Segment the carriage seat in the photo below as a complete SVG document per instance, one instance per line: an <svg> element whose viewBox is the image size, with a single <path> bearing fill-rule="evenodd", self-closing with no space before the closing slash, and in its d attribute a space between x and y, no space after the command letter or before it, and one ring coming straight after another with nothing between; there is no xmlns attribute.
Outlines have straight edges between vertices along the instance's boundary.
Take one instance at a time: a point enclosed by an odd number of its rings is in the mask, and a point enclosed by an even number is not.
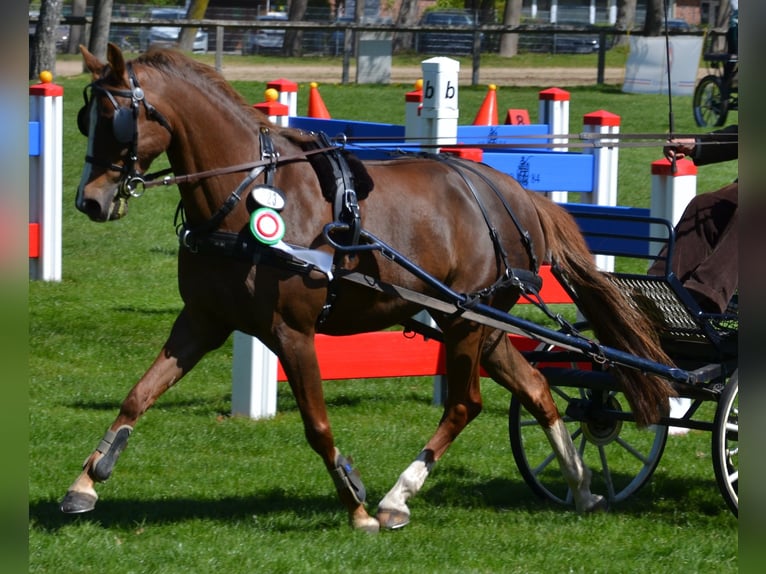
<svg viewBox="0 0 766 574"><path fill-rule="evenodd" d="M738 316L736 308L732 307L722 314L711 314L703 312L696 301L674 275L661 276L638 275L615 273L607 273L608 278L619 288L626 298L651 320L656 327L659 338L665 351L674 358L710 360L711 356L727 357L736 356L738 333Z"/></svg>

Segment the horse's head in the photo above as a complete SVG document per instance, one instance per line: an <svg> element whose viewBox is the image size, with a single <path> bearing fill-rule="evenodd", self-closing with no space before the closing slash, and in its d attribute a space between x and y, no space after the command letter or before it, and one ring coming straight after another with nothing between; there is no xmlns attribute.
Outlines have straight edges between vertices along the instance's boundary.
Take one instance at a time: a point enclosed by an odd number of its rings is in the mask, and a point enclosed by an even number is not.
<svg viewBox="0 0 766 574"><path fill-rule="evenodd" d="M153 160L167 149L171 138L171 128L165 117L148 102L131 62L126 63L118 46L108 44L108 63L103 63L84 47L80 47L86 65L94 80L84 90L85 103L78 114L78 128L88 139L86 162L77 192L76 207L95 221L115 220L126 215L128 199L140 193L142 186L141 176L148 168Z"/></svg>

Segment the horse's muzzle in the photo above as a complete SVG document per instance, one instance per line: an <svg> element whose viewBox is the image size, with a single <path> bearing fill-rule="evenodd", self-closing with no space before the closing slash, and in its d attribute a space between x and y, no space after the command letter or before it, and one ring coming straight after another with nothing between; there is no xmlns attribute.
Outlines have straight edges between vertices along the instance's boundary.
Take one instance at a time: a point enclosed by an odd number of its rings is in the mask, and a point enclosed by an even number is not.
<svg viewBox="0 0 766 574"><path fill-rule="evenodd" d="M116 194L110 201L99 201L98 199L82 197L81 193L78 193L76 204L77 209L88 216L92 221L101 222L117 220L127 215L128 203L127 198Z"/></svg>

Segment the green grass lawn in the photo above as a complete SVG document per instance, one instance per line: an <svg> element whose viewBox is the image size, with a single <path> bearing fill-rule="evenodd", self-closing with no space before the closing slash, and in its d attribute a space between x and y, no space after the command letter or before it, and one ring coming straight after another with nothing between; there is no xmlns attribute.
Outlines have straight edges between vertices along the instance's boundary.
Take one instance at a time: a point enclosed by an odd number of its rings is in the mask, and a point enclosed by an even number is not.
<svg viewBox="0 0 766 574"><path fill-rule="evenodd" d="M535 498L517 471L509 448L507 415L509 395L489 380L484 381L485 409L438 464L420 494L411 501L412 523L402 531L370 536L351 531L322 464L306 444L298 411L286 385L280 385L277 417L262 422L230 417L232 343L209 355L142 418L111 479L99 488L101 499L94 513L69 517L58 512L58 502L117 413L121 400L158 352L181 305L176 289L173 215L178 191L156 188L131 203L131 214L124 220L98 226L74 209L74 196L85 152L85 139L77 132L75 117L87 77L65 80L63 280L59 283L29 282L29 571L65 573L378 572L442 573L446 572L559 573L687 572L719 574L738 571L738 521L728 510L714 481L708 433L695 431L671 438L653 478L642 490L607 514L583 517ZM427 378L328 381L325 389L336 441L343 452L353 456L367 486L371 511L434 431L442 411L431 405L432 380ZM621 115L623 133L667 131L667 97L623 94L617 86L572 88L571 131L580 131L582 114L602 109ZM322 96L333 117L399 123L404 121L403 95L411 86L323 85ZM649 163L662 156L660 140L654 147L620 149L619 203L648 207L650 187ZM527 108L536 117L538 88L500 89L499 108ZM736 177L736 165L701 167L699 190L712 190ZM486 93L484 88L460 87L460 103L469 124ZM690 97L673 99L677 131L698 131L692 120ZM236 87L252 102L261 101L265 82L235 82Z"/></svg>

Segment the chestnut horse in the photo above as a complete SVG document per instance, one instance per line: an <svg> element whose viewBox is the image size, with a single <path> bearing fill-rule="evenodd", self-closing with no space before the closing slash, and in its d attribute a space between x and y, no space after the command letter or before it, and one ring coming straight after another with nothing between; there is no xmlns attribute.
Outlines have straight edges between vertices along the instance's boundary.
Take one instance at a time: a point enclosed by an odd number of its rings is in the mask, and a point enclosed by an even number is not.
<svg viewBox="0 0 766 574"><path fill-rule="evenodd" d="M545 429L580 513L604 508L605 497L590 492L590 471L583 465L553 401L545 378L511 345L504 331L461 318L460 313L431 313L444 335L448 388L443 414L433 435L379 504L375 517L368 514L360 475L337 449L328 418L314 340L316 333L338 335L377 330L404 322L423 308L417 303L342 278L343 272L357 272L377 282L432 296L435 288L377 251L337 252L333 245L358 243L360 228L386 242L442 284L505 312L516 302L525 283L518 278L535 273L543 261L555 262L578 296L581 311L594 322L594 332L601 343L659 363L672 364L654 340L650 326L599 273L574 220L563 208L485 165L435 154L362 162L316 135L274 125L239 96L213 69L172 50L152 50L127 63L118 47L110 45L106 64L81 47L84 61L94 78L77 122L88 138L88 153L75 205L92 220L102 222L126 216L129 198L152 183L148 170L153 160L165 152L180 191L178 277L184 306L158 356L122 402L119 413L60 504L67 514L93 510L97 500L94 484L107 479L141 415L207 353L221 346L235 329L256 337L279 357L299 408L308 444L323 460L353 527L370 531L404 526L411 520L407 500L419 491L432 468L464 428L481 412L480 366L501 386L516 394ZM673 391L663 378L618 366L620 383L640 424L652 423L662 414ZM333 243L324 228L333 221L347 222Z"/></svg>

